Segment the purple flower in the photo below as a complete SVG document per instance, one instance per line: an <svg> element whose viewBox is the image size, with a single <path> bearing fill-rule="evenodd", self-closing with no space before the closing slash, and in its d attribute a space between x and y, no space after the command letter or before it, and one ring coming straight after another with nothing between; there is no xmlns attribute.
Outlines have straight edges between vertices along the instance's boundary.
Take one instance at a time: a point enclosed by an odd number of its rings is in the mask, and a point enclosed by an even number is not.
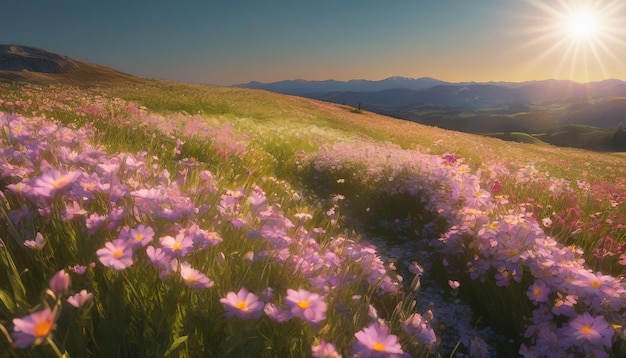
<svg viewBox="0 0 626 358"><path fill-rule="evenodd" d="M285 299L287 308L295 318L297 317L311 323L318 323L326 318L326 312L327 306L323 299L317 294L301 289L297 291L292 289L287 289L287 296Z"/></svg>
<svg viewBox="0 0 626 358"><path fill-rule="evenodd" d="M42 249L46 241L42 234L39 232L35 235L35 240L25 240L24 242L24 246L31 248L31 249L40 250Z"/></svg>
<svg viewBox="0 0 626 358"><path fill-rule="evenodd" d="M614 331L609 325L607 321L601 316L592 317L589 313L586 312L573 319L565 329L568 337L568 341L571 345L582 346L586 353L593 349L604 347L610 347L614 333Z"/></svg>
<svg viewBox="0 0 626 358"><path fill-rule="evenodd" d="M160 248L156 248L152 246L148 246L146 249L146 253L151 263L154 267L161 268L167 267L171 260L171 258L165 254L165 252Z"/></svg>
<svg viewBox="0 0 626 358"><path fill-rule="evenodd" d="M69 303L73 306L77 308L80 308L91 301L93 297L93 293L88 293L87 291L83 289L78 293L68 298L67 301Z"/></svg>
<svg viewBox="0 0 626 358"><path fill-rule="evenodd" d="M65 174L55 170L53 170L43 174L42 176L36 179L33 185L33 191L39 195L46 198L52 198L58 193L68 190L74 182L80 175L80 172L76 171L71 171Z"/></svg>
<svg viewBox="0 0 626 358"><path fill-rule="evenodd" d="M132 251L132 247L124 240L116 239L111 242L105 243L105 247L98 250L96 252L103 265L119 270L125 269L133 264Z"/></svg>
<svg viewBox="0 0 626 358"><path fill-rule="evenodd" d="M151 227L141 224L133 228L128 230L126 234L130 244L134 246L145 246L154 239L155 232Z"/></svg>
<svg viewBox="0 0 626 358"><path fill-rule="evenodd" d="M544 302L548 302L549 299L550 289L542 280L537 280L528 288L527 295L534 303Z"/></svg>
<svg viewBox="0 0 626 358"><path fill-rule="evenodd" d="M413 313L408 319L404 321L403 326L403 330L408 334L416 338L420 343L433 348L437 342L437 338L433 330L430 326L429 322L425 319L418 313Z"/></svg>
<svg viewBox="0 0 626 358"><path fill-rule="evenodd" d="M220 301L226 310L226 317L250 318L257 318L261 316L263 312L264 306L263 302L259 301L258 296L250 292L245 288L241 288L238 293L230 292L227 294L225 298L221 298Z"/></svg>
<svg viewBox="0 0 626 358"><path fill-rule="evenodd" d="M164 236L159 239L164 251L168 254L173 256L184 257L192 250L193 246L193 240L189 237L185 235L184 231L181 231L175 238L171 236Z"/></svg>
<svg viewBox="0 0 626 358"><path fill-rule="evenodd" d="M353 346L354 353L360 357L399 357L403 352L396 335L389 334L389 328L385 326L382 326L377 323L372 323L367 327L360 331L355 333L357 341Z"/></svg>
<svg viewBox="0 0 626 358"><path fill-rule="evenodd" d="M317 358L341 358L341 355L337 351L335 346L331 343L326 342L323 340L321 340L320 343L311 347L312 353L312 357Z"/></svg>
<svg viewBox="0 0 626 358"><path fill-rule="evenodd" d="M266 315L276 322L280 323L285 322L292 318L292 316L289 311L277 307L273 304L271 303L267 303L264 308L264 311Z"/></svg>
<svg viewBox="0 0 626 358"><path fill-rule="evenodd" d="M14 329L12 336L15 345L21 348L25 348L33 344L37 345L43 342L48 336L55 326L56 310L52 311L49 307L33 313L23 318L17 319L19 318L13 319Z"/></svg>
<svg viewBox="0 0 626 358"><path fill-rule="evenodd" d="M188 263L180 263L180 274L184 282L189 286L197 290L205 288L209 288L213 286L214 282L209 279L206 275L197 270L192 268Z"/></svg>
<svg viewBox="0 0 626 358"><path fill-rule="evenodd" d="M63 270L59 270L50 280L49 283L49 287L55 295L57 295L65 291L69 288L70 282L70 277L68 273Z"/></svg>

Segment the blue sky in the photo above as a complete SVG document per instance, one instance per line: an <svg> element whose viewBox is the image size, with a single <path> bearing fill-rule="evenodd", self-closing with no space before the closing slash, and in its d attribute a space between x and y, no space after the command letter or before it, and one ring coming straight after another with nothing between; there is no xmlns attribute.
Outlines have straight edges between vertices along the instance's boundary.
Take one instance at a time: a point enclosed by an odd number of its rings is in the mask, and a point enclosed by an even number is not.
<svg viewBox="0 0 626 358"><path fill-rule="evenodd" d="M554 78L582 81L616 78L626 79L626 56L623 33L608 26L624 19L626 9L615 1L604 1L614 5L608 10L602 5L594 5L597 12L604 9L602 20L606 24L605 37L596 41L595 52L584 48L577 50L554 26L557 17L585 1L493 0L318 0L314 1L292 0L223 0L125 0L20 0L3 3L0 24L0 43L39 47L78 59L112 67L122 71L142 76L188 82L227 85L255 80L265 82L299 78L311 80L381 79L392 76L431 77L449 81L515 81Z"/></svg>

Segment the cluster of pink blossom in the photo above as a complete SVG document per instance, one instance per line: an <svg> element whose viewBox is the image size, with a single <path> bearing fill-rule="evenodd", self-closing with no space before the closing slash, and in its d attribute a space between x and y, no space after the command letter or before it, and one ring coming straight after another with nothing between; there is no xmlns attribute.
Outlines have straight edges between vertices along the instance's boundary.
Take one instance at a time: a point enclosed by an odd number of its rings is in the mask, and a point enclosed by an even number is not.
<svg viewBox="0 0 626 358"><path fill-rule="evenodd" d="M21 234L23 245L37 251L49 244L44 231L47 224L70 223L77 233L66 240L79 240L98 245L92 257L104 267L122 272L142 261L150 265L133 269L142 270L154 267L164 281L177 280L197 290L216 288L226 290L207 270L211 265L192 267L193 257L209 250L216 251L224 241L242 237L250 242L260 242L259 251L246 254L246 261L268 260L280 263L291 277L299 277L307 289L287 289L284 302L272 302L271 287L259 295L242 288L237 292L229 291L221 300L227 317L258 318L264 313L276 322L297 318L314 326L325 320L329 296L344 282L364 282L382 293L397 293L401 285L389 278L384 264L374 246L362 244L343 236L327 237L322 228L307 228L312 215L306 212L299 212L287 217L278 204L272 203L260 186L232 189L208 170L197 170L184 159L177 162L175 176L160 166L157 159L144 152L107 154L104 149L90 144L94 133L89 127L71 129L41 117L30 118L0 113L0 126L4 134L0 139L0 179L3 183L2 196L10 209L8 215ZM14 342L21 347L42 343L54 328L57 311L46 308L14 321ZM362 354L402 353L397 336L389 334L386 326L370 326L355 335L355 350ZM413 317L409 331L422 341L432 330L425 323ZM80 307L98 296L82 290L66 300L72 305ZM94 264L82 265L78 262L57 262L81 275ZM226 256L220 251L213 259L222 265ZM54 292L62 291L64 284L50 284ZM75 250L75 246L68 241L65 250ZM266 182L279 183L275 178L266 178ZM82 108L82 114L96 109ZM231 234L223 238L221 231ZM426 339L433 342L434 334Z"/></svg>
<svg viewBox="0 0 626 358"><path fill-rule="evenodd" d="M512 198L499 195L505 182L525 185L545 181L533 165L484 165L475 172L459 158L452 154L440 156L430 155L388 144L341 143L329 146L308 157L315 171L324 173L331 178L342 178L358 182L363 186L392 194L402 192L416 196L416 200L426 201L425 208L447 220L448 227L438 240L441 252L452 262L456 259L460 264L457 270L469 271L472 279L493 280L499 286L507 286L513 281L520 283L524 277L531 285L528 290L528 297L536 307L525 335L530 342L519 351L528 356L565 356L572 353L597 356L605 356L616 338L614 327L621 327L626 321L623 310L626 305L626 287L623 279L593 271L585 266L581 249L564 246L546 234L542 225L527 206L514 203ZM554 178L548 188L553 193L568 191L568 183ZM610 197L614 205L620 200L616 194ZM352 177L346 177L352 171Z"/></svg>

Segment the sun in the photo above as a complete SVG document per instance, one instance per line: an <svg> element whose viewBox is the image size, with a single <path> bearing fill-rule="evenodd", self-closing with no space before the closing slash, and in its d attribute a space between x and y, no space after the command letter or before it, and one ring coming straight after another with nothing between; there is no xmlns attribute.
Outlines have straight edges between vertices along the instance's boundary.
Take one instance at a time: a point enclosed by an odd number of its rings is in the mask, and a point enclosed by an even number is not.
<svg viewBox="0 0 626 358"><path fill-rule="evenodd" d="M609 77L606 68L606 62L621 62L620 57L615 53L626 47L626 37L624 13L626 1L619 0L560 0L556 1L536 0L527 0L534 10L535 15L529 17L528 27L524 30L529 35L529 40L525 47L533 47L538 49L538 55L535 61L544 65L552 67L556 77L565 77L577 81L586 82L592 79Z"/></svg>
<svg viewBox="0 0 626 358"><path fill-rule="evenodd" d="M602 31L600 26L599 15L592 10L594 9L579 9L565 16L564 29L574 40L587 40L592 39L599 35Z"/></svg>

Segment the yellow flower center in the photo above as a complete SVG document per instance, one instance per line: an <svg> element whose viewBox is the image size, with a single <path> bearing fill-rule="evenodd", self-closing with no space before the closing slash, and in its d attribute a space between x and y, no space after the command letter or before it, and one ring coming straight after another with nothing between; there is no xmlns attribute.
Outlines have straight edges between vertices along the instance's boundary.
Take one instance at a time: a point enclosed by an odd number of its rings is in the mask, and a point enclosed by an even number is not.
<svg viewBox="0 0 626 358"><path fill-rule="evenodd" d="M302 310L307 309L309 307L310 303L308 300L302 300L297 303L297 304Z"/></svg>
<svg viewBox="0 0 626 358"><path fill-rule="evenodd" d="M62 176L53 182L52 185L55 189L59 189L64 187L68 185L71 182L70 177L66 176Z"/></svg>
<svg viewBox="0 0 626 358"><path fill-rule="evenodd" d="M140 233L138 233L135 237L135 241L139 241L138 242L142 240L144 237L144 235Z"/></svg>
<svg viewBox="0 0 626 358"><path fill-rule="evenodd" d="M181 244L177 242L175 242L172 246L173 250L180 250L181 246Z"/></svg>
<svg viewBox="0 0 626 358"><path fill-rule="evenodd" d="M591 285L592 287L598 289L596 288L600 288L601 284L601 282L597 280L593 280L591 283Z"/></svg>
<svg viewBox="0 0 626 358"><path fill-rule="evenodd" d="M123 254L123 250L121 249L117 249L113 252L113 256L115 259L119 259Z"/></svg>
<svg viewBox="0 0 626 358"><path fill-rule="evenodd" d="M197 277L195 276L197 275L192 274L188 275L187 280L187 281L192 282L196 281Z"/></svg>
<svg viewBox="0 0 626 358"><path fill-rule="evenodd" d="M247 306L246 302L242 301L238 301L236 305L236 308L243 311L247 311L248 310L248 306Z"/></svg>
<svg viewBox="0 0 626 358"><path fill-rule="evenodd" d="M375 343L372 347L373 350L379 352L383 352L385 349L385 345L382 343Z"/></svg>
<svg viewBox="0 0 626 358"><path fill-rule="evenodd" d="M53 325L53 321L49 319L45 319L47 320L40 321L35 324L34 329L35 336L40 337L44 337L48 335Z"/></svg>
<svg viewBox="0 0 626 358"><path fill-rule="evenodd" d="M505 250L506 254L510 257L512 257L517 255L521 252L519 250L515 248L513 248Z"/></svg>
<svg viewBox="0 0 626 358"><path fill-rule="evenodd" d="M537 296L541 295L542 291L541 288L537 287L535 288L534 288L533 292L535 296Z"/></svg>
<svg viewBox="0 0 626 358"><path fill-rule="evenodd" d="M581 333L584 333L582 334L587 335L591 333L592 331L591 327L590 327L587 325L586 325L581 328Z"/></svg>

